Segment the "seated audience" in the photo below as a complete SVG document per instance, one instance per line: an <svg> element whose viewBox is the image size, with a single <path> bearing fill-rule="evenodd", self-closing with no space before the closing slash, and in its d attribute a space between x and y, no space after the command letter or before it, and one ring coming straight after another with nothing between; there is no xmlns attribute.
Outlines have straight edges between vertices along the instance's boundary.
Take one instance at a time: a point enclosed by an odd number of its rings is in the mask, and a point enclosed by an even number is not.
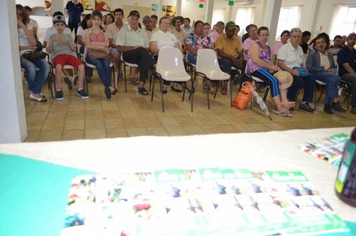
<svg viewBox="0 0 356 236"><path fill-rule="evenodd" d="M184 23L182 27L181 28L186 31L187 35L192 34L190 33L194 33L194 28L190 26L190 18L185 18L184 21Z"/></svg>
<svg viewBox="0 0 356 236"><path fill-rule="evenodd" d="M109 41L107 33L103 31L103 29L101 25L103 17L102 13L98 10L94 10L91 15L92 25L91 29L85 29L85 45L87 52L86 58L85 59L87 63L92 64L96 67L99 76L102 82L105 87L104 91L107 99L111 99L111 95L115 95L118 90L111 86L111 78L110 59L99 58L97 59L90 59L89 55L91 51L99 51L103 52L108 53L110 52L109 47Z"/></svg>
<svg viewBox="0 0 356 236"><path fill-rule="evenodd" d="M242 43L244 43L244 42L248 37L249 39L249 33L248 35L249 29L252 24L250 24L246 26L245 29L246 33L242 36Z"/></svg>
<svg viewBox="0 0 356 236"><path fill-rule="evenodd" d="M210 33L209 35L213 38L214 42L216 42L216 40L218 37L224 33L224 29L225 25L224 22L220 21L216 24L217 26L217 30Z"/></svg>
<svg viewBox="0 0 356 236"><path fill-rule="evenodd" d="M303 50L299 44L301 36L301 30L298 28L293 28L290 32L290 41L279 49L278 56L277 64L282 70L287 71L293 75L293 81L292 85L288 89L287 97L289 101L296 101L296 96L299 90L304 82L304 95L301 103L298 109L302 109L308 112L314 112L314 109L311 108L308 103L313 101L313 97L315 86L315 79L311 75L307 74L300 75L296 67L303 67ZM294 111L294 107L289 110Z"/></svg>
<svg viewBox="0 0 356 236"><path fill-rule="evenodd" d="M147 15L143 17L143 23L145 27L144 31L146 32L148 39L149 40L150 40L152 35L160 30L158 29L154 29L152 26L152 21L150 16Z"/></svg>
<svg viewBox="0 0 356 236"><path fill-rule="evenodd" d="M315 46L315 42L316 40L319 36L324 38L326 45L326 50L328 50L330 46L330 40L329 35L324 32L317 34L317 37L313 38L311 42L309 44L309 48L308 53L309 53L316 50Z"/></svg>
<svg viewBox="0 0 356 236"><path fill-rule="evenodd" d="M207 22L205 22L203 26L203 29L204 35L209 35L210 31L211 31L211 27L209 23Z"/></svg>
<svg viewBox="0 0 356 236"><path fill-rule="evenodd" d="M241 69L243 75L245 71L246 61L245 63L241 44L238 38L234 37L234 34L236 29L235 22L229 21L226 25L225 29L226 33L218 37L215 45L215 49L217 50L219 64L220 64L222 71L228 73L232 79L238 74L238 70L232 70L231 68L232 66L237 69ZM224 86L221 92L223 95L227 95L227 82L229 81L224 81Z"/></svg>
<svg viewBox="0 0 356 236"><path fill-rule="evenodd" d="M333 40L333 45L330 46L329 51L331 53L334 55L337 55L339 51L342 47L341 45L342 37L340 35L336 35Z"/></svg>
<svg viewBox="0 0 356 236"><path fill-rule="evenodd" d="M154 29L158 28L157 27L158 18L156 14L152 14L154 15L151 15L152 24L152 28Z"/></svg>
<svg viewBox="0 0 356 236"><path fill-rule="evenodd" d="M199 49L213 49L213 44L214 42L211 36L207 35L204 35L203 31L203 27L204 23L199 20L195 22L195 33L188 35L186 42L187 54L187 58L189 63L196 64L197 58L197 53ZM208 84L209 92L213 94L215 90L208 79Z"/></svg>
<svg viewBox="0 0 356 236"><path fill-rule="evenodd" d="M278 67L274 65L273 60L273 53L270 47L266 44L269 38L269 31L267 27L263 26L258 29L259 41L251 45L250 50L250 54L251 58L248 60L247 67L247 73L259 78L265 83L270 86L272 98L276 105L277 110L272 111L281 116L288 117L292 116L289 112L290 108L295 106L295 102L289 102L287 98L287 88L279 89L279 81L272 74L278 71Z"/></svg>
<svg viewBox="0 0 356 236"><path fill-rule="evenodd" d="M177 48L182 51L182 50L177 39L173 34L169 32L170 25L170 21L168 17L169 16L164 16L159 20L159 24L160 30L152 35L151 39L150 40L150 51L151 53L156 55L155 57L156 61L157 61L159 54L160 49L163 48ZM178 88L178 87L176 82L175 81L171 87L173 91L180 93L183 91ZM170 85L170 81L164 81L163 89L162 89L164 94L168 93L167 92L167 85Z"/></svg>
<svg viewBox="0 0 356 236"><path fill-rule="evenodd" d="M115 20L112 14L110 13L109 12L106 16L106 23L104 28L104 32L107 32L107 30L109 26L110 25L115 22Z"/></svg>
<svg viewBox="0 0 356 236"><path fill-rule="evenodd" d="M87 28L91 28L92 27L91 14L86 14L84 18L80 24L78 28L77 34L78 44L80 45L79 52L82 54L84 54L85 46L85 35L84 33ZM93 69L89 67L86 67L85 70L86 79L88 83L91 83L92 81L91 77L93 76Z"/></svg>
<svg viewBox="0 0 356 236"><path fill-rule="evenodd" d="M356 51L354 48L356 41L356 33L350 33L347 38L347 45L346 45L338 52L338 56L337 61L339 66L339 70L338 73L341 79L351 83L352 87L351 96L352 100L351 101L352 107L351 112L352 114L356 114Z"/></svg>
<svg viewBox="0 0 356 236"><path fill-rule="evenodd" d="M182 30L181 26L184 21L184 19L182 16L178 16L173 18L172 23L175 27L174 28L170 30L170 34L171 33L176 36L177 39L182 49L185 49L185 43L187 36L187 34L185 30Z"/></svg>
<svg viewBox="0 0 356 236"><path fill-rule="evenodd" d="M301 47L304 54L307 54L308 52L308 41L309 41L311 36L311 32L307 31L304 31L302 34L302 36L300 40L299 44Z"/></svg>
<svg viewBox="0 0 356 236"><path fill-rule="evenodd" d="M70 65L77 69L79 73L79 83L77 93L77 95L84 99L88 99L88 95L84 92L83 88L84 70L84 64L76 57L71 54L76 53L77 49L74 43L73 38L71 34L65 34L64 30L66 26L66 22L64 16L59 15L54 17L53 18L53 24L57 31L57 33L53 34L49 37L49 43L47 47L47 52L52 54L52 62L55 69L55 80L57 89L56 94L56 100L63 100L64 98L62 89L61 85L62 81L62 77L61 74L62 70L65 65ZM70 89L72 89L71 81L67 80L65 81ZM73 84L76 85L76 79Z"/></svg>
<svg viewBox="0 0 356 236"><path fill-rule="evenodd" d="M344 47L346 44L347 40L347 36L345 35L343 35L342 38L341 43L341 47Z"/></svg>
<svg viewBox="0 0 356 236"><path fill-rule="evenodd" d="M281 34L281 41L279 41L274 45L273 50L275 58L277 59L277 55L279 50L282 46L286 44L289 38L290 37L289 32L288 30L284 30Z"/></svg>
<svg viewBox="0 0 356 236"><path fill-rule="evenodd" d="M35 38L32 32L28 29L26 25L27 21L27 15L25 10L23 6L19 4L16 4L17 22L18 35L19 47L21 59L21 66L25 71L25 78L27 82L28 88L31 92L30 94L30 98L39 102L47 102L47 100L41 92L44 83L47 78L49 70L49 66L45 59L36 60L32 62L22 57L23 53L31 53L37 49L37 43Z"/></svg>
<svg viewBox="0 0 356 236"><path fill-rule="evenodd" d="M257 31L258 33L258 27L256 25L250 24L252 25L249 25L248 35L249 37L243 42L242 47L244 51L245 55L244 53L245 60L248 60L250 57L250 46L254 43L258 41L258 36Z"/></svg>
<svg viewBox="0 0 356 236"><path fill-rule="evenodd" d="M336 66L334 62L333 55L329 52L326 51L326 40L322 36L318 36L314 43L314 47L316 50L309 53L306 62L306 67L311 75L316 79L326 83L326 91L324 103L324 111L329 114L333 114L334 111L345 112L346 110L341 107L338 100L338 89L339 77L336 73Z"/></svg>
<svg viewBox="0 0 356 236"><path fill-rule="evenodd" d="M242 39L238 34L240 30L240 29L239 25L234 25L236 26L236 30L235 31L234 36L238 38L242 46Z"/></svg>
<svg viewBox="0 0 356 236"><path fill-rule="evenodd" d="M135 10L130 12L128 19L129 27L124 28L120 32L116 43L118 46L119 52L123 52L123 59L128 62L137 64L139 68L140 72L140 81L138 87L138 92L143 95L148 95L148 91L144 87L147 77L148 71L152 66L156 68L156 63L148 51L149 49L149 43L147 35L142 29L138 28L138 24L140 16L139 12Z"/></svg>
<svg viewBox="0 0 356 236"><path fill-rule="evenodd" d="M33 29L33 33L36 39L38 39L37 32L38 28L38 24L36 20L30 18L31 13L32 15L32 10L29 6L25 6L24 8L26 12L27 16L27 26L29 30Z"/></svg>

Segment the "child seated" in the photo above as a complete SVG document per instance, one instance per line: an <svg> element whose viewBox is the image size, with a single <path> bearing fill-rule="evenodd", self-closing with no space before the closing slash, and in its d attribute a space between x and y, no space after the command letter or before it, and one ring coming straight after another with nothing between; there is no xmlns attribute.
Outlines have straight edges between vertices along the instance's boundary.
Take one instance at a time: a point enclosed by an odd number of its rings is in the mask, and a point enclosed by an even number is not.
<svg viewBox="0 0 356 236"><path fill-rule="evenodd" d="M58 15L53 17L53 23L57 33L50 36L49 39L49 44L47 48L48 53L52 54L52 61L55 68L56 86L57 86L56 97L57 100L63 100L63 93L61 85L62 80L61 75L62 70L65 65L70 65L79 71L79 83L77 93L81 98L86 99L88 98L88 95L84 92L83 88L84 70L84 65L79 59L72 55L76 50L76 46L74 45L72 35L68 34L64 34L64 30L66 26L65 20L64 16Z"/></svg>

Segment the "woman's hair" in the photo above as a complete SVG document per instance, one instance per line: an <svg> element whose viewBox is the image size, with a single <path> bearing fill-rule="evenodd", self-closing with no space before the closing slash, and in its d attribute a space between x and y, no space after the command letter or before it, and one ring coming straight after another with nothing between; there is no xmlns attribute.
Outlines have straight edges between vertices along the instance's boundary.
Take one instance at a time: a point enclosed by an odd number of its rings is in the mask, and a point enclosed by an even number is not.
<svg viewBox="0 0 356 236"><path fill-rule="evenodd" d="M211 28L210 24L207 22L206 22L202 25L205 26L207 25Z"/></svg>
<svg viewBox="0 0 356 236"><path fill-rule="evenodd" d="M91 14L86 14L84 19L81 21L80 25L83 29L84 30L88 28L87 24L87 20L90 20L91 18Z"/></svg>
<svg viewBox="0 0 356 236"><path fill-rule="evenodd" d="M169 21L169 27L170 25L171 21L170 23L170 19L168 16L164 16L162 17L161 17L159 21L159 25L161 25L162 21L166 19L168 19Z"/></svg>
<svg viewBox="0 0 356 236"><path fill-rule="evenodd" d="M302 33L300 28L296 27L294 29L293 27L290 31L290 35L295 32L300 33Z"/></svg>
<svg viewBox="0 0 356 236"><path fill-rule="evenodd" d="M217 27L222 28L220 27L225 27L225 23L221 21L219 21L218 23L217 21L217 25L216 23Z"/></svg>
<svg viewBox="0 0 356 236"><path fill-rule="evenodd" d="M204 23L200 20L199 20L195 22L194 27L195 29L199 23L203 24L204 26Z"/></svg>
<svg viewBox="0 0 356 236"><path fill-rule="evenodd" d="M21 4L16 4L16 9L21 11L22 17L23 17L22 21L26 26L27 18L27 14L24 8ZM16 12L17 14L17 11Z"/></svg>
<svg viewBox="0 0 356 236"><path fill-rule="evenodd" d="M268 27L265 26L261 26L258 30L257 34L258 32L258 36L262 30L267 30L269 33L269 31Z"/></svg>
<svg viewBox="0 0 356 236"><path fill-rule="evenodd" d="M107 16L111 17L112 21L113 24L115 22L115 20L112 14L110 13L109 13L105 16L109 17Z"/></svg>
<svg viewBox="0 0 356 236"><path fill-rule="evenodd" d="M330 40L329 35L324 32L321 33L317 35L318 36L314 38L314 40L313 38L309 44L310 45L314 44L313 48L315 45L315 41L318 39L323 38L325 42L327 45L325 49L328 50L330 46Z"/></svg>
<svg viewBox="0 0 356 236"><path fill-rule="evenodd" d="M282 35L288 33L286 34L290 35L290 33L288 30L284 30L281 34L280 36L282 37Z"/></svg>
<svg viewBox="0 0 356 236"><path fill-rule="evenodd" d="M257 25L253 24L250 24L248 28L248 30L249 32L251 28L254 27L257 29L258 29Z"/></svg>
<svg viewBox="0 0 356 236"><path fill-rule="evenodd" d="M103 16L101 12L98 10L94 10L91 14L91 19L94 19L95 16L97 16L102 20L103 20ZM99 26L102 31L104 31L103 27L101 25Z"/></svg>

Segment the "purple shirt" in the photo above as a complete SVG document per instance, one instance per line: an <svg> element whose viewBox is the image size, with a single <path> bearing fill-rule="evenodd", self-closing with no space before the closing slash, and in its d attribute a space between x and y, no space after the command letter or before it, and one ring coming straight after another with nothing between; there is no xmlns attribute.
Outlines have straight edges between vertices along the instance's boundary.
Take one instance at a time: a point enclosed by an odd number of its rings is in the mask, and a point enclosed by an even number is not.
<svg viewBox="0 0 356 236"><path fill-rule="evenodd" d="M242 47L244 51L246 60L248 60L250 57L250 52L249 50L251 45L254 43L258 42L258 40L254 40L250 38L247 38L242 45Z"/></svg>
<svg viewBox="0 0 356 236"><path fill-rule="evenodd" d="M259 47L259 58L265 62L269 64L271 63L272 57L272 53L270 48L267 44L267 51L265 50L259 42L257 42L257 43ZM268 69L260 66L254 63L253 63L251 58L250 57L247 63L247 74L251 74L253 72L258 69L262 69L268 71L269 71Z"/></svg>

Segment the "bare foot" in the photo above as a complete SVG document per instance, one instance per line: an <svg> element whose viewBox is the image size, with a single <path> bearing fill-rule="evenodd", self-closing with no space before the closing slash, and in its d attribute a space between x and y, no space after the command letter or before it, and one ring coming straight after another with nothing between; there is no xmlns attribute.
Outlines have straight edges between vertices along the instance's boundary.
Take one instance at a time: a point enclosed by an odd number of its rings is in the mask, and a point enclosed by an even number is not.
<svg viewBox="0 0 356 236"><path fill-rule="evenodd" d="M294 107L295 107L295 102L281 102L281 106L284 108L287 108L289 111L289 108Z"/></svg>

